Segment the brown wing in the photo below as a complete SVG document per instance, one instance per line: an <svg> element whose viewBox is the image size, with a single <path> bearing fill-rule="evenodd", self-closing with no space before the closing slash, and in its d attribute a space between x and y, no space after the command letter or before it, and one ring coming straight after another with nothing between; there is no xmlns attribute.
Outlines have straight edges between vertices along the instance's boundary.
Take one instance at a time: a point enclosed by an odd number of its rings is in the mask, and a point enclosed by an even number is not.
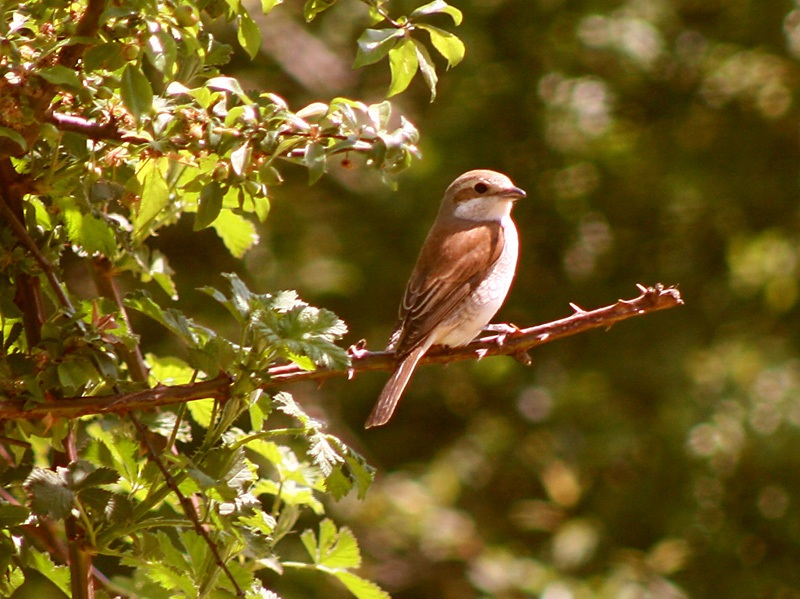
<svg viewBox="0 0 800 599"><path fill-rule="evenodd" d="M447 318L454 308L476 288L488 270L501 255L504 243L504 232L499 222L476 223L467 221L453 233L445 236L439 235L436 229L432 230L423 246L406 290L399 314L400 322L392 337L392 344L398 356L406 355L426 339L437 324Z"/></svg>

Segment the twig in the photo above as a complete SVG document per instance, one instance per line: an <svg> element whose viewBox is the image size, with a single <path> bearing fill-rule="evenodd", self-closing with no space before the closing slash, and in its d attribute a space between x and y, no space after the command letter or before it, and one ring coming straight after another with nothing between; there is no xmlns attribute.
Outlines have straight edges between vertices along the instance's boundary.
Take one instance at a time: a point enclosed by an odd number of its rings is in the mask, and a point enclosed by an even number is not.
<svg viewBox="0 0 800 599"><path fill-rule="evenodd" d="M94 281L99 293L114 302L128 330L132 332L132 327L115 278L115 273L111 261L104 257L93 258L91 263ZM118 343L117 348L130 370L132 379L140 384L148 381L148 370L138 345L130 349L123 343Z"/></svg>
<svg viewBox="0 0 800 599"><path fill-rule="evenodd" d="M433 347L423 359L422 363L445 363L498 355L510 355L524 360L524 353L531 348L595 328L608 328L618 322L637 316L682 305L683 301L677 288L666 288L659 284L649 288L638 286L641 292L638 297L628 300L619 300L614 304L591 311L584 311L574 306L575 313L565 318L541 325L480 338L463 347ZM147 409L162 405L181 403L206 398L226 398L233 382L229 376L222 375L214 379L169 387L161 386L136 392L94 397L65 398L52 403L37 405L26 410L24 400L0 400L0 419L38 419L46 416L74 418L81 415ZM277 366L269 369L269 380L261 386L268 388L309 380L320 380L345 375L350 377L363 372L394 369L395 363L394 353L385 351L373 352L354 348L351 352L352 364L347 371L320 369L313 371L305 371L293 364Z"/></svg>
<svg viewBox="0 0 800 599"><path fill-rule="evenodd" d="M169 471L158 456L150 441L148 430L134 415L130 413L129 417L138 431L149 457L158 467L167 485L177 498L188 520L190 520L196 532L207 544L216 564L227 576L235 590L237 596L244 597L244 593L223 560L215 543L201 523L195 508L190 499L183 494Z"/></svg>
<svg viewBox="0 0 800 599"><path fill-rule="evenodd" d="M106 0L88 0L87 5L76 26L75 33L75 37L94 37L100 26L100 19L106 7ZM86 49L87 45L82 43L76 43L62 47L58 60L59 64L68 68L74 68Z"/></svg>
<svg viewBox="0 0 800 599"><path fill-rule="evenodd" d="M52 112L47 115L47 120L59 129L84 135L89 138L98 141L103 140L122 141L135 144L147 144L150 140L120 128L113 120L102 123L89 120L81 116Z"/></svg>
<svg viewBox="0 0 800 599"><path fill-rule="evenodd" d="M54 267L42 253L28 234L26 229L17 218L5 198L5 193L0 199L0 212L6 220L15 234L17 238L28 250L42 269L53 290L62 306L67 309L70 313L74 312L74 308L71 302L67 296L56 274Z"/></svg>

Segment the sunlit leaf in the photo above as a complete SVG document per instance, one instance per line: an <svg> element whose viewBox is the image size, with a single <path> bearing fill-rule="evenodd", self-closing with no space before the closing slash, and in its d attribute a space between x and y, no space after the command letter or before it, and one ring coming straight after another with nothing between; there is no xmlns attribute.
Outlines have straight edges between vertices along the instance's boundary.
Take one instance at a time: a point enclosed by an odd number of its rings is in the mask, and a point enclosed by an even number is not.
<svg viewBox="0 0 800 599"><path fill-rule="evenodd" d="M385 57L388 53L404 35L404 30L397 28L389 29L366 29L357 41L358 47L353 67L357 68L374 63Z"/></svg>
<svg viewBox="0 0 800 599"><path fill-rule="evenodd" d="M247 12L242 12L239 16L237 34L237 38L241 46L247 53L252 60L257 55L261 45L261 33L257 24Z"/></svg>
<svg viewBox="0 0 800 599"><path fill-rule="evenodd" d="M391 82L387 93L387 97L391 97L405 90L410 83L418 69L418 61L416 49L412 40L405 38L389 51L389 58L391 74Z"/></svg>
<svg viewBox="0 0 800 599"><path fill-rule="evenodd" d="M211 225L221 239L228 250L235 257L240 258L259 241L259 237L257 233L255 225L249 220L227 209L220 213Z"/></svg>
<svg viewBox="0 0 800 599"><path fill-rule="evenodd" d="M51 83L58 86L62 86L76 90L82 89L83 84L75 70L61 65L56 65L40 69L38 74Z"/></svg>
<svg viewBox="0 0 800 599"><path fill-rule="evenodd" d="M122 101L125 106L133 115L140 124L143 117L151 113L153 104L153 92L150 83L143 73L140 68L132 64L128 64L123 71L121 81L121 95Z"/></svg>
<svg viewBox="0 0 800 599"><path fill-rule="evenodd" d="M426 15L441 13L449 15L453 20L456 26L461 24L463 16L461 11L457 8L448 4L448 3L443 0L436 0L417 8L411 13L410 17L413 18Z"/></svg>
<svg viewBox="0 0 800 599"><path fill-rule="evenodd" d="M438 80L434 65L428 52L426 47L422 43L417 40L413 40L417 54L421 74L431 92L431 102L433 102L436 96L436 87Z"/></svg>
<svg viewBox="0 0 800 599"><path fill-rule="evenodd" d="M216 181L212 181L204 187L199 196L198 210L195 216L193 228L197 231L209 226L217 219L221 212L224 195L227 191Z"/></svg>
<svg viewBox="0 0 800 599"><path fill-rule="evenodd" d="M455 66L464 58L465 52L465 47L462 41L458 37L451 33L436 27L421 23L418 27L428 32L430 36L432 45L447 60L448 68Z"/></svg>

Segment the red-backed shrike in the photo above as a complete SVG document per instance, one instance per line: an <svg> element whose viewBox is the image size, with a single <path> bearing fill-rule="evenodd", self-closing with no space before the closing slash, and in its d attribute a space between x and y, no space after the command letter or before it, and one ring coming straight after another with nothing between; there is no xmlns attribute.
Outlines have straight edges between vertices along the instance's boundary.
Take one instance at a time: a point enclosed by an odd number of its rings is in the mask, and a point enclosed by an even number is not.
<svg viewBox="0 0 800 599"><path fill-rule="evenodd" d="M423 245L408 284L399 312L399 323L391 337L388 349L394 351L398 360L397 368L385 386L366 424L367 428L385 424L390 418L418 362L432 345L463 346L473 340L496 314L504 301L514 278L518 253L518 234L510 215L514 201L526 196L526 192L515 186L507 176L490 170L472 170L460 176L447 188L435 221Z"/></svg>

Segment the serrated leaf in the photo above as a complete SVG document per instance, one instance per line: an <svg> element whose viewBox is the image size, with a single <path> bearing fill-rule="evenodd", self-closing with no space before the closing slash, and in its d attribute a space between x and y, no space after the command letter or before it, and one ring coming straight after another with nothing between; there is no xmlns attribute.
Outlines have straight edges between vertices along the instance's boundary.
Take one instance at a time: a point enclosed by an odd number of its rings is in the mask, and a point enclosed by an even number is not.
<svg viewBox="0 0 800 599"><path fill-rule="evenodd" d="M353 67L357 68L375 63L385 57L388 53L397 43L399 38L402 38L405 30L397 28L390 29L366 29L357 41L358 47Z"/></svg>
<svg viewBox="0 0 800 599"><path fill-rule="evenodd" d="M112 230L106 221L89 214L83 214L75 205L64 208L63 213L68 237L71 243L80 248L89 256L101 254L107 257L114 257L116 250L116 239Z"/></svg>
<svg viewBox="0 0 800 599"><path fill-rule="evenodd" d="M391 75L391 82L387 93L387 97L391 97L403 91L407 88L417 71L419 65L415 46L410 38L405 38L389 51L389 59Z"/></svg>
<svg viewBox="0 0 800 599"><path fill-rule="evenodd" d="M308 452L314 463L326 477L330 476L336 466L343 463L343 459L331 445L328 441L327 436L321 433L316 433L310 437L309 441L310 445Z"/></svg>
<svg viewBox="0 0 800 599"><path fill-rule="evenodd" d="M70 579L70 571L68 566L62 566L56 565L48 554L40 552L37 549L30 548L32 561L31 565L35 571L42 575L52 583L63 593L67 596L71 596Z"/></svg>
<svg viewBox="0 0 800 599"><path fill-rule="evenodd" d="M63 519L70 514L73 501L73 494L62 477L55 472L41 468L35 468L24 483L24 487L31 497L31 508L36 514L45 515L55 520Z"/></svg>
<svg viewBox="0 0 800 599"><path fill-rule="evenodd" d="M329 572L342 582L349 591L358 599L391 599L390 595L376 584L370 581L364 579L346 570L334 570Z"/></svg>
<svg viewBox="0 0 800 599"><path fill-rule="evenodd" d="M426 83L431 92L431 102L435 101L436 93L436 87L438 80L434 65L428 52L426 47L422 43L417 40L413 40L417 53L420 71L421 72Z"/></svg>
<svg viewBox="0 0 800 599"><path fill-rule="evenodd" d="M224 197L227 190L223 188L219 182L212 181L202 188L198 200L198 207L194 221L193 230L198 231L209 226L219 217L222 207Z"/></svg>
<svg viewBox="0 0 800 599"><path fill-rule="evenodd" d="M237 39L242 47L247 53L251 60L255 58L261 46L261 33L257 24L247 12L242 12L239 16L237 34Z"/></svg>
<svg viewBox="0 0 800 599"><path fill-rule="evenodd" d="M464 58L465 52L465 45L456 35L436 27L421 23L418 27L428 32L430 36L432 45L447 60L448 68L454 67Z"/></svg>
<svg viewBox="0 0 800 599"><path fill-rule="evenodd" d="M242 258L247 251L259 242L259 237L255 225L250 221L243 217L229 210L223 210L211 225L221 239L228 250L235 258Z"/></svg>
<svg viewBox="0 0 800 599"><path fill-rule="evenodd" d="M96 467L90 463L83 460L69 464L69 470L71 479L70 486L73 490L78 490L110 484L116 483L120 478L118 473L111 468L105 467Z"/></svg>
<svg viewBox="0 0 800 599"><path fill-rule="evenodd" d="M416 17L439 13L448 14L453 20L455 25L457 26L461 24L463 17L462 11L450 5L443 0L435 0L414 10L410 16L412 19Z"/></svg>
<svg viewBox="0 0 800 599"><path fill-rule="evenodd" d="M124 69L121 79L121 89L120 87L122 101L125 106L133 115L138 123L141 123L142 117L149 115L152 110L153 100L153 92L149 81L139 67L129 64Z"/></svg>
<svg viewBox="0 0 800 599"><path fill-rule="evenodd" d="M215 400L211 398L207 399L202 399L195 401L189 402L187 406L192 418L197 424L206 429L210 427L214 408Z"/></svg>
<svg viewBox="0 0 800 599"><path fill-rule="evenodd" d="M346 527L341 527L336 535L333 543L327 547L325 553L321 559L321 565L331 568L358 568L361 564L361 554L356 540L351 530Z"/></svg>

